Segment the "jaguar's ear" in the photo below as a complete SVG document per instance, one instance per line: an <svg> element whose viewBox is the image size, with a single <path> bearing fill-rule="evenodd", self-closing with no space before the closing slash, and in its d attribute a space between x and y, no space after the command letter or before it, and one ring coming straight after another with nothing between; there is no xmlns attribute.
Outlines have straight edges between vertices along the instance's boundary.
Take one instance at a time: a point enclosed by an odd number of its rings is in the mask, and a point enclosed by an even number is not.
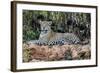
<svg viewBox="0 0 100 73"><path fill-rule="evenodd" d="M40 26L42 23L42 21L40 19L39 22Z"/></svg>
<svg viewBox="0 0 100 73"><path fill-rule="evenodd" d="M49 25L53 24L52 23L52 21L49 21Z"/></svg>

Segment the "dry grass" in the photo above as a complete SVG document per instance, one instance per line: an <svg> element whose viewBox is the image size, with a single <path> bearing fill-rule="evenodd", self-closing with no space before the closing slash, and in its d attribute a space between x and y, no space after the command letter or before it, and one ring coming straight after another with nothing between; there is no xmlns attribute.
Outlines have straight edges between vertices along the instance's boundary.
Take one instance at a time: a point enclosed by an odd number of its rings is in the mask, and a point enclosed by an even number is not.
<svg viewBox="0 0 100 73"><path fill-rule="evenodd" d="M46 61L51 61L66 60L75 60L86 59L90 59L91 58L91 54L90 45L66 45L68 44L60 46L59 45L55 45L51 47L42 45L42 46L37 45L33 44L28 44L30 45L24 44L23 45L23 62L31 62Z"/></svg>

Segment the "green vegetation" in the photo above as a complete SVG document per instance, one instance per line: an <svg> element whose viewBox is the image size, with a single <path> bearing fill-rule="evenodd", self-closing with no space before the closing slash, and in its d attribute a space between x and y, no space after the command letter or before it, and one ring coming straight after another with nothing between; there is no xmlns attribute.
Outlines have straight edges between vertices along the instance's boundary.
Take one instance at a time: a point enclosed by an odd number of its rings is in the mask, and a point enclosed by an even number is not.
<svg viewBox="0 0 100 73"><path fill-rule="evenodd" d="M87 38L88 39L90 39L90 27L91 23L90 14L88 13L80 13L74 12L76 13L70 12L60 12L54 11L56 12L52 11L38 11L34 10L36 11L30 10L23 10L23 42L29 41L30 40L34 40L39 38L40 30L40 26L38 20L41 20L39 19L48 21L51 20L53 22L52 27L52 29L56 32L68 32L77 34L81 40L83 40ZM81 31L83 32L80 32Z"/></svg>

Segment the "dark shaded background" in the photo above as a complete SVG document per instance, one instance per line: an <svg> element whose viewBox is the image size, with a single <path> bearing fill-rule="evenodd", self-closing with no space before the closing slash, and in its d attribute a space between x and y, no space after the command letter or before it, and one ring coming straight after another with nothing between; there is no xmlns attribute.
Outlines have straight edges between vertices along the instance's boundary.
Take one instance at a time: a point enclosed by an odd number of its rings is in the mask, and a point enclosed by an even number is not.
<svg viewBox="0 0 100 73"><path fill-rule="evenodd" d="M29 41L30 40L34 40L39 38L40 30L40 25L38 21L40 20L44 21L44 20L48 21L52 21L53 23L51 27L54 32L59 32L66 33L64 32L74 33L79 37L81 41L83 41L87 39L90 39L90 33L91 21L91 17L90 13L86 13L70 12L65 12L49 11L38 11L34 10L36 11L30 10L23 10L23 42Z"/></svg>

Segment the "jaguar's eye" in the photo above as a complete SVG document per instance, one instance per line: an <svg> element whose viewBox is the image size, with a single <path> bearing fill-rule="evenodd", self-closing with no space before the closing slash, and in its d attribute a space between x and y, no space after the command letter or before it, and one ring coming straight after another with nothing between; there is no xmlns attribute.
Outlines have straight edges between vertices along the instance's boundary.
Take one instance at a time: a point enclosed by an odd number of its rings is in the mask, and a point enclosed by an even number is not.
<svg viewBox="0 0 100 73"><path fill-rule="evenodd" d="M48 31L47 29L46 32Z"/></svg>
<svg viewBox="0 0 100 73"><path fill-rule="evenodd" d="M42 28L45 29L45 27Z"/></svg>
<svg viewBox="0 0 100 73"><path fill-rule="evenodd" d="M45 30L45 33L47 33L47 30Z"/></svg>

